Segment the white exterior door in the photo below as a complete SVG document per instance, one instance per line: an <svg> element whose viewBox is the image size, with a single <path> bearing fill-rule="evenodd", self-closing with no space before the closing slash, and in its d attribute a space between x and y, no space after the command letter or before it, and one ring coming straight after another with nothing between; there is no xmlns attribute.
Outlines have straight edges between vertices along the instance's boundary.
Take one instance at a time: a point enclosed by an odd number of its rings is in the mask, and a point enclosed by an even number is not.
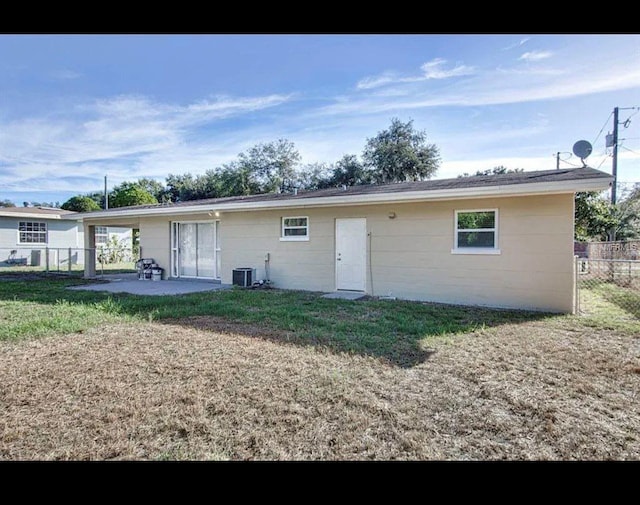
<svg viewBox="0 0 640 505"><path fill-rule="evenodd" d="M366 243L367 239L366 224L366 218L350 218L346 219L336 219L336 290L366 291L366 268L367 250Z"/></svg>

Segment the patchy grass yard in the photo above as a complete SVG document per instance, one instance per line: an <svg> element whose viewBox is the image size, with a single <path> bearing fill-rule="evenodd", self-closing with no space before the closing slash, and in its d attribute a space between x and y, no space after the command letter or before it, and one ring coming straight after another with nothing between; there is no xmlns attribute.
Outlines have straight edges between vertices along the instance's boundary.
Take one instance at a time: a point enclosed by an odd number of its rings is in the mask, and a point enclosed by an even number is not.
<svg viewBox="0 0 640 505"><path fill-rule="evenodd" d="M64 285L82 280L23 281L14 279L0 284L0 459L639 459L640 451L640 323L628 320L603 324L604 316L581 318L406 302L325 300L312 293L238 290L170 297L144 297L65 290Z"/></svg>

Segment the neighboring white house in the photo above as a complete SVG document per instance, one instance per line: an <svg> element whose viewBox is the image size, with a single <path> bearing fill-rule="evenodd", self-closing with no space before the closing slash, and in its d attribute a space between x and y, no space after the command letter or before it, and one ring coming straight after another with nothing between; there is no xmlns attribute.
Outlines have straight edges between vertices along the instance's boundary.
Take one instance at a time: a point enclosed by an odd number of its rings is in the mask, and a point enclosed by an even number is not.
<svg viewBox="0 0 640 505"><path fill-rule="evenodd" d="M86 247L92 247L92 230L99 226L127 226L140 229L141 258L153 258L170 278L208 278L214 282L231 283L235 269L255 269L258 279L268 278L276 287L320 291L342 290L427 301L565 312L574 311L575 280L573 252L574 218L574 194L579 191L600 191L608 188L613 178L609 174L589 168L576 168L379 185L369 185L285 194L266 194L111 209L83 214ZM95 275L95 264L85 263L85 276Z"/></svg>
<svg viewBox="0 0 640 505"><path fill-rule="evenodd" d="M46 207L8 207L0 209L0 263L5 262L35 266L43 265L47 254L50 262L55 265L59 263L67 265L69 260L74 264L84 264L84 231L80 218L81 213ZM95 227L95 242L98 249L103 243L106 247L110 241L116 240L130 250L131 246L132 232L131 228Z"/></svg>

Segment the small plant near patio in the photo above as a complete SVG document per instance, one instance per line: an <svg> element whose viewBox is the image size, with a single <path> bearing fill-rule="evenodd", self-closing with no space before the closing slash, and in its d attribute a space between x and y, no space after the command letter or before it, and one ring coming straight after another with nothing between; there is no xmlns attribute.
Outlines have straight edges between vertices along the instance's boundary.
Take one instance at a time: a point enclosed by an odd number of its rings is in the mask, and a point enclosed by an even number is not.
<svg viewBox="0 0 640 505"><path fill-rule="evenodd" d="M97 259L99 263L109 264L120 263L126 261L131 261L131 249L127 240L118 240L117 236L112 235L107 243L103 244L98 247L98 254Z"/></svg>

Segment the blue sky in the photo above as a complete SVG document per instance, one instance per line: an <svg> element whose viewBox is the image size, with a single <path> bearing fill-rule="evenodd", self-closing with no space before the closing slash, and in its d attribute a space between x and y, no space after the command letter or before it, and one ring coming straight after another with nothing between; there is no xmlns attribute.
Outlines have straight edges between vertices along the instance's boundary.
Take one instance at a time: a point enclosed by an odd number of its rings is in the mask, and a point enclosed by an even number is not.
<svg viewBox="0 0 640 505"><path fill-rule="evenodd" d="M426 130L429 140L441 149L442 163L437 179L500 165L530 170L555 168L555 153L561 150L562 168L581 163L570 151L577 140L596 141L588 165L611 171L610 151L605 148L605 134L613 128L610 113L614 107L640 107L640 35L506 35L0 35L0 199L23 201L63 201L76 194L102 189L105 174L110 186L145 176L163 181L167 174L200 173L234 159L238 153L257 143L284 138L294 142L305 162L334 162L347 153L360 154L367 139L388 126L391 118L413 119L415 128ZM633 116L627 128L620 126L619 180L628 183L640 181L640 114ZM621 110L621 122L634 114L637 110Z"/></svg>

